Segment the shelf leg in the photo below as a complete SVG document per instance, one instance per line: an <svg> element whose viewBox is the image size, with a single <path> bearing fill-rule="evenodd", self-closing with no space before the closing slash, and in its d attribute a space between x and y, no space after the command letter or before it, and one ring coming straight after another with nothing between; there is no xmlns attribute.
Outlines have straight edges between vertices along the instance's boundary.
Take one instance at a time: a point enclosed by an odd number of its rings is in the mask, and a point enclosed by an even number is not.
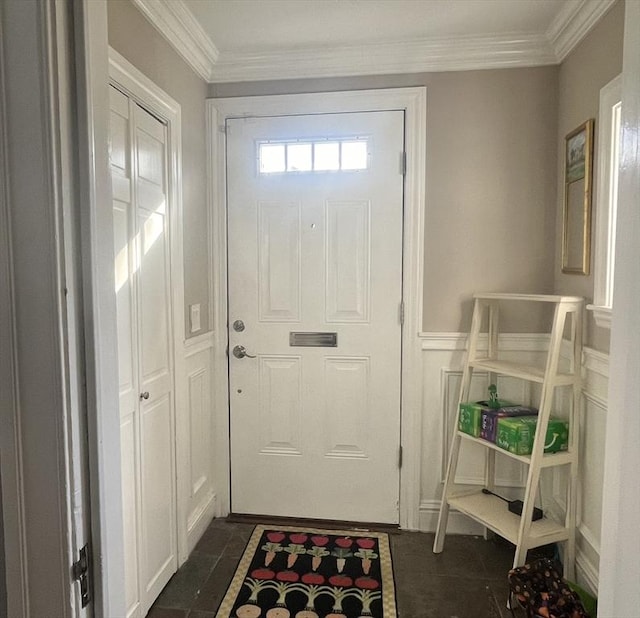
<svg viewBox="0 0 640 618"><path fill-rule="evenodd" d="M446 477L443 489L442 501L438 521L433 550L434 553L441 553L443 549L447 526L450 507L448 503L448 494L450 485L454 483L461 440L454 428L454 436L450 451Z"/></svg>
<svg viewBox="0 0 640 618"><path fill-rule="evenodd" d="M485 475L484 482L486 488L493 492L495 491L495 467L496 451L492 449L485 449ZM489 529L485 527L483 536L485 540L489 539L493 533Z"/></svg>

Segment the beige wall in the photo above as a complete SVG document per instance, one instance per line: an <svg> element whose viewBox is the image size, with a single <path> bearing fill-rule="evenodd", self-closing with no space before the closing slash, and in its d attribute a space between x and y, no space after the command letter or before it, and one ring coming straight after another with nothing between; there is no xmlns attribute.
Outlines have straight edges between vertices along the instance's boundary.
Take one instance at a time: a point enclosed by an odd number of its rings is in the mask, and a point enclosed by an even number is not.
<svg viewBox="0 0 640 618"><path fill-rule="evenodd" d="M427 141L424 318L424 331L467 331L470 325L471 295L473 291L515 291L549 293L553 287L556 182L557 90L558 67L534 68L327 79L316 79L210 85L210 96L219 97L410 86L427 86ZM506 318L505 330L539 329L539 319L529 316L519 324Z"/></svg>
<svg viewBox="0 0 640 618"><path fill-rule="evenodd" d="M128 0L108 0L108 15L109 44L180 104L182 116L182 157L184 232L184 265L186 330L189 337L188 306L194 303L200 303L202 332L209 330L208 223L206 192L206 156L205 101L207 94L207 84L183 61L166 41Z"/></svg>
<svg viewBox="0 0 640 618"><path fill-rule="evenodd" d="M563 294L577 294L591 301L593 297L593 274L587 276L561 274L561 261L564 183L564 136L589 118L598 119L600 89L622 71L622 58L624 15L624 2L618 2L575 49L570 53L560 67L559 81L558 134L558 186L557 190L555 292ZM590 315L587 321L586 343L600 351L609 352L609 330L598 328ZM597 185L597 174L594 175L592 219L595 223ZM598 146L597 139L598 127L596 126L595 154ZM598 165L596 156L594 162L594 173ZM592 227L592 250L595 235ZM592 251L592 271L594 250Z"/></svg>

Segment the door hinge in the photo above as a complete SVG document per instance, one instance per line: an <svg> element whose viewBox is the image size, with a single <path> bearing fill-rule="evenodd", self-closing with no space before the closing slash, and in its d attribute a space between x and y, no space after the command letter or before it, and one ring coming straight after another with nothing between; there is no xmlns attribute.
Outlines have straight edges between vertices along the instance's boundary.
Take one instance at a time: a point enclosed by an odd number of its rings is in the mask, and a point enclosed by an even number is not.
<svg viewBox="0 0 640 618"><path fill-rule="evenodd" d="M403 447L401 446L399 446L398 461L398 467L401 468L402 468L403 460Z"/></svg>
<svg viewBox="0 0 640 618"><path fill-rule="evenodd" d="M402 176L406 176L407 168L407 155L406 151L401 152L400 165L400 172Z"/></svg>
<svg viewBox="0 0 640 618"><path fill-rule="evenodd" d="M225 125L219 125L218 128L218 130L220 133L227 134L227 126Z"/></svg>
<svg viewBox="0 0 640 618"><path fill-rule="evenodd" d="M405 310L404 301L400 301L399 312L400 325L403 326L404 324L405 314Z"/></svg>
<svg viewBox="0 0 640 618"><path fill-rule="evenodd" d="M82 607L86 607L90 603L91 599L90 561L90 556L89 545L87 544L79 550L79 558L77 562L73 563L72 568L73 579L79 581L81 597Z"/></svg>

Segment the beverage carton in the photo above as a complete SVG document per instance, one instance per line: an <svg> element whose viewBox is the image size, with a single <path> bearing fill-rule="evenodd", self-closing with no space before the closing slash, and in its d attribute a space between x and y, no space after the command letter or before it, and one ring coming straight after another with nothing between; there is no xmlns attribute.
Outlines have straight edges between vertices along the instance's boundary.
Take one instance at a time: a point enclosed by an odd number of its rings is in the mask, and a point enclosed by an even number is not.
<svg viewBox="0 0 640 618"><path fill-rule="evenodd" d="M480 437L488 441L496 443L498 419L506 417L535 416L539 411L535 408L524 406L505 406L497 409L482 410L481 415Z"/></svg>
<svg viewBox="0 0 640 618"><path fill-rule="evenodd" d="M488 401L473 402L461 403L459 408L458 429L462 432L470 435L474 437L479 437L481 426L481 415L483 410L488 411L493 410ZM504 401L497 401L498 407L513 406L512 402Z"/></svg>
<svg viewBox="0 0 640 618"><path fill-rule="evenodd" d="M517 455L529 455L532 451L537 423L537 416L526 416L522 417L508 417L498 418L496 444L501 448ZM568 446L568 422L557 419L550 419L547 428L544 452L550 453L567 450Z"/></svg>

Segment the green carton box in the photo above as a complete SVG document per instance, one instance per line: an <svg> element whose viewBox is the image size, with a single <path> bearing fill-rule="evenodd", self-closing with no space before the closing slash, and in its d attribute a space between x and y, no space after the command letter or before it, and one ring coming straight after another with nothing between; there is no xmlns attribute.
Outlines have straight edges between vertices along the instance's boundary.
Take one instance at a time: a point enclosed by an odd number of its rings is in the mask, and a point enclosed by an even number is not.
<svg viewBox="0 0 640 618"><path fill-rule="evenodd" d="M482 412L493 409L489 405L489 401L473 402L461 403L459 407L458 429L462 432L470 435L474 437L479 437L481 428L481 420ZM497 407L511 406L515 404L502 400L497 400Z"/></svg>
<svg viewBox="0 0 640 618"><path fill-rule="evenodd" d="M526 416L522 417L506 417L498 419L496 444L501 448L517 455L529 455L532 451L537 422L537 416ZM544 452L551 453L568 450L568 422L557 419L550 419L547 428Z"/></svg>

